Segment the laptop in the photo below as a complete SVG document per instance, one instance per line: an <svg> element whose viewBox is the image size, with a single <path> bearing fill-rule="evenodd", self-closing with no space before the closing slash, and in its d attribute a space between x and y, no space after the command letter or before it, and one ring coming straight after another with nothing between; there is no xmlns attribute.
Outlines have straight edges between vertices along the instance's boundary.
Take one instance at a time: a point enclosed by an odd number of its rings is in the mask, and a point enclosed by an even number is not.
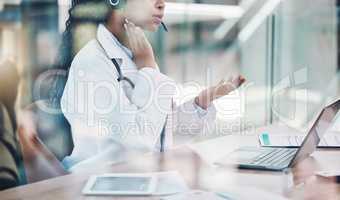
<svg viewBox="0 0 340 200"><path fill-rule="evenodd" d="M316 149L320 141L323 136L331 126L336 117L337 113L340 108L340 98L338 100L324 107L317 117L301 145L299 148L282 148L260 147L243 147L236 150L223 159L222 163L228 163L232 162L237 164L239 168L244 169L256 169L260 170L281 171L287 168L293 167L294 165L310 156Z"/></svg>

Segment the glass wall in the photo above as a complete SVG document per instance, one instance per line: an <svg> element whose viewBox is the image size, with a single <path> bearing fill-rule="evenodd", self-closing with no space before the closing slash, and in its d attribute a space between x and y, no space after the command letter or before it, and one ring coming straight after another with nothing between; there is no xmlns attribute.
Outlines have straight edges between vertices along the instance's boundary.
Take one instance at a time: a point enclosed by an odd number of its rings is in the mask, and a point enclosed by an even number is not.
<svg viewBox="0 0 340 200"><path fill-rule="evenodd" d="M324 102L336 96L338 83L336 74L338 66L337 65L337 14L334 0L323 0L315 1L311 4L307 1L302 0L298 1L285 1L278 10L275 20L275 49L273 80L274 85L273 102L274 119L279 120L294 126L302 126L309 122L319 111Z"/></svg>
<svg viewBox="0 0 340 200"><path fill-rule="evenodd" d="M339 86L337 75L337 17L336 2L332 0L313 1L313 3L304 0L294 1L287 0L280 2L273 12L242 47L242 69L244 73L250 77L254 84L248 91L247 95L248 99L246 113L250 120L257 119L259 124L263 123L279 122L291 126L302 129L306 128L308 124L319 111L324 102L337 95ZM256 92L256 97L251 96ZM252 98L257 98L251 102Z"/></svg>
<svg viewBox="0 0 340 200"><path fill-rule="evenodd" d="M178 99L187 100L187 96L194 97L202 89L213 85L236 74L242 74L248 82L238 90L214 102L218 112L217 124L208 131L211 137L229 134L254 134L257 127L278 122L304 131L325 102L339 95L340 91L338 48L339 21L338 0L168 0L167 2L164 21L170 29L168 33L161 29L154 33L146 33L152 44L161 71L175 80L181 89ZM77 22L69 33L70 46L59 52L66 21L69 17L70 0L0 0L0 101L8 108L14 129L17 121L33 123L31 116L29 120L22 113L31 109L32 102L43 99L49 99L54 82L46 81L39 84L46 71L60 67L56 63L61 53L73 56L89 41L95 37L98 20L92 14L102 11L92 7L83 7L82 14L73 19ZM73 147L70 130L65 131L65 138L62 134L49 134L60 130L51 124L41 126L48 130L43 142L60 160L70 153ZM335 129L340 129L340 119L336 124ZM36 95L35 84L39 85L38 95ZM64 137L58 139L56 135Z"/></svg>
<svg viewBox="0 0 340 200"><path fill-rule="evenodd" d="M315 0L312 4L307 0L185 0L179 1L169 0L167 4L165 22L169 27L169 34L161 30L155 33L146 33L153 45L161 71L168 75L184 87L182 95L189 93L199 93L197 87L202 88L213 85L232 74L241 73L247 78L248 82L242 89L218 101L216 105L219 112L219 121L231 124L229 128L234 131L259 126L278 121L296 127L302 127L311 120L326 97L330 97L337 94L339 83L335 75L338 67L337 60L337 19L336 0ZM23 78L20 91L28 91L23 95L19 95L20 104L26 104L34 100L30 92L38 75L46 69L52 68L57 55L61 36L64 30L70 4L70 0L32 1L7 1L0 12L0 50L1 60L12 60L16 65ZM74 33L73 55L77 53L86 43L94 37L96 28L95 21L85 20L78 24ZM253 31L248 32L247 40L240 40L240 34L244 36L246 24L251 24L252 18L260 18ZM258 10L245 20L250 10L254 11L253 6Z"/></svg>

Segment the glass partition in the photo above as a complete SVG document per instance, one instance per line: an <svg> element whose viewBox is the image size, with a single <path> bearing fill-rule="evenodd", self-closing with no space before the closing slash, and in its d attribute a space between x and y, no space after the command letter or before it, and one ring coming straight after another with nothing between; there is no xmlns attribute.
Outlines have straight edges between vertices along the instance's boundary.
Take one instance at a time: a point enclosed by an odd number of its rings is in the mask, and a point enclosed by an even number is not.
<svg viewBox="0 0 340 200"><path fill-rule="evenodd" d="M340 89L338 49L339 41L339 0L167 0L164 21L168 27L169 33L161 29L154 33L146 32L148 38L152 44L161 72L175 80L178 84L180 90L175 98L183 101L195 97L200 91L236 74L241 74L248 80L241 88L214 102L217 110L217 122L205 132L209 134L197 140L233 134L256 134L259 127L275 123L283 124L304 131L326 101L339 97ZM30 125L36 123L31 115L36 107L32 103L38 100L54 100L54 86L59 84L58 78L50 79L44 77L48 71L62 68L63 73L57 74L65 78L59 83L64 86L68 69L73 58L89 41L95 38L98 19L95 15L102 14L101 7L97 7L99 0L94 3L81 5L81 13L73 16L72 30L65 34L66 25L72 0L0 0L0 102L6 105L13 123L14 130L18 120L24 126L28 126L27 130L21 127L21 132L32 131ZM71 130L65 118L62 124L37 122L41 129L46 128L45 137L39 136L48 149L60 161L70 154L73 147ZM56 64L62 53L68 62ZM63 35L68 43L60 51ZM20 176L25 176L22 164L19 165ZM340 130L340 117L333 129ZM217 153L212 146L213 154ZM49 80L41 82L42 78Z"/></svg>
<svg viewBox="0 0 340 200"><path fill-rule="evenodd" d="M241 73L247 78L248 82L242 89L216 102L220 121L229 123L228 130L239 130L279 122L300 128L306 125L326 98L338 94L339 82L335 75L338 69L337 4L337 0L318 0L311 3L307 0L168 0L166 9L165 22L169 28L169 34L161 30L155 33L147 33L155 52L161 71L178 82L183 88L182 95L198 93L200 89L213 85L232 74ZM53 62L56 58L71 1L67 0L35 1L6 1L0 8L0 50L1 60L13 58L25 72L26 79L25 90L29 91L40 72L53 67ZM81 20L73 33L72 55L76 54L95 35L96 21L90 20L84 16L88 20ZM35 99L27 94L22 96L27 103Z"/></svg>
<svg viewBox="0 0 340 200"><path fill-rule="evenodd" d="M289 0L283 1L263 1L258 12L246 25L240 25L241 28L237 36L237 44L241 53L241 60L240 67L242 72L252 83L245 92L245 121L251 121L255 126L263 124L280 123L300 129L305 130L326 101L335 98L339 95L337 45L338 33L337 26L337 9L335 0L316 1L311 4L304 0L294 1ZM253 29L249 24L254 24Z"/></svg>
<svg viewBox="0 0 340 200"><path fill-rule="evenodd" d="M325 102L338 95L337 67L337 8L334 0L322 0L310 2L305 0L297 1L284 1L276 13L275 18L275 35L273 71L273 103L272 101L273 120L282 122L295 127L305 127L314 117L318 113Z"/></svg>

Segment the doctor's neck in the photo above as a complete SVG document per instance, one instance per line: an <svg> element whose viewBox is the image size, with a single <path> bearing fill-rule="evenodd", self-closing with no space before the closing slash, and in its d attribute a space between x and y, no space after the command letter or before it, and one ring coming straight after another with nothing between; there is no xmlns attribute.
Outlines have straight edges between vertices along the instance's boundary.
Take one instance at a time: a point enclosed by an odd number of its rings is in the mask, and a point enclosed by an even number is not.
<svg viewBox="0 0 340 200"><path fill-rule="evenodd" d="M124 28L125 18L119 11L113 11L109 17L105 25L108 30L118 39L118 41L126 46L128 45L128 42L126 32Z"/></svg>

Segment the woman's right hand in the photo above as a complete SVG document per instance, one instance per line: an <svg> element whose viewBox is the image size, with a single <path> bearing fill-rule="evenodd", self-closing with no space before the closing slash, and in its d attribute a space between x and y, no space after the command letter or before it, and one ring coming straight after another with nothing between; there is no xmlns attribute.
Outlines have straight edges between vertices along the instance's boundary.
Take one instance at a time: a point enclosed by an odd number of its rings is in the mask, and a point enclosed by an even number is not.
<svg viewBox="0 0 340 200"><path fill-rule="evenodd" d="M153 68L157 68L157 64L154 55L152 47L141 28L136 26L132 23L127 20L124 26L124 27L126 31L128 39L129 47L131 50L133 54L133 59L138 69L141 69L147 67Z"/></svg>

